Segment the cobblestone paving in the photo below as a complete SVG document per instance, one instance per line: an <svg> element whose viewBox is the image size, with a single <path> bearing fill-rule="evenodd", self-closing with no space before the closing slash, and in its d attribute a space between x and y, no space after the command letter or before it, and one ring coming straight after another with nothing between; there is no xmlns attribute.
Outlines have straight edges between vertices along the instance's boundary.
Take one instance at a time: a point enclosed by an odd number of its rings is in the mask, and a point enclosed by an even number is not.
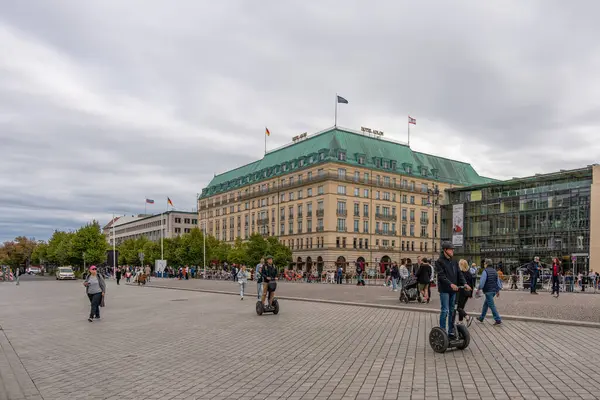
<svg viewBox="0 0 600 400"><path fill-rule="evenodd" d="M198 292L117 286L111 281L108 288L107 307L102 310L102 321L87 323L88 302L80 282L32 282L18 287L11 285L0 289L0 324L44 399L293 399L597 399L600 392L600 329L519 322L509 322L497 328L488 323L472 325L472 345L464 351L434 354L427 342L428 332L436 322L436 315L401 311L281 300L281 314L258 317L254 310L254 299Z"/></svg>
<svg viewBox="0 0 600 400"><path fill-rule="evenodd" d="M503 291L496 302L500 314L566 320L574 320L592 322L600 322L600 293L595 294L579 293L563 293L557 298L552 297L550 293L541 292L537 295L532 295L528 292L522 291ZM280 282L278 291L282 296L332 300L390 305L402 305L399 301L399 292L393 292L381 285L360 287L353 285L315 284ZM155 279L150 284L189 288L197 288L237 292L238 285L230 281L208 281L193 279L189 281L173 279ZM436 287L432 291L432 301L428 304L410 303L414 306L439 310L439 296ZM468 301L466 308L468 312L475 314L481 312L483 299L472 299ZM253 281L248 283L249 294L256 295L256 285Z"/></svg>

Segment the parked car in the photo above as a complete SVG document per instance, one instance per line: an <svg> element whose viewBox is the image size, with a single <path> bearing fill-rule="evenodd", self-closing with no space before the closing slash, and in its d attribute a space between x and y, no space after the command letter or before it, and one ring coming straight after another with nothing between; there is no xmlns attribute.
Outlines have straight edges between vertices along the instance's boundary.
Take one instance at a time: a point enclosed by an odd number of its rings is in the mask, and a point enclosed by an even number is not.
<svg viewBox="0 0 600 400"><path fill-rule="evenodd" d="M39 274L41 272L41 268L36 266L32 266L28 268L26 272L31 275L34 274Z"/></svg>
<svg viewBox="0 0 600 400"><path fill-rule="evenodd" d="M56 279L59 280L64 280L68 279L71 280L75 280L76 278L72 268L68 267L59 267L56 272Z"/></svg>

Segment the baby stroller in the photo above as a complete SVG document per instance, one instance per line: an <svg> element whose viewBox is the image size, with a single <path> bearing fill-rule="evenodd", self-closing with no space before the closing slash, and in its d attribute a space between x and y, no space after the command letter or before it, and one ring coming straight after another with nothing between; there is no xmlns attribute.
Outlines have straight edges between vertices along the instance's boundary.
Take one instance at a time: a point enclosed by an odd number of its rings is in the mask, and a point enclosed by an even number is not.
<svg viewBox="0 0 600 400"><path fill-rule="evenodd" d="M402 280L402 288L400 294L399 301L407 303L417 300L421 303L421 299L419 295L418 286L418 282L416 277L411 275L407 278Z"/></svg>

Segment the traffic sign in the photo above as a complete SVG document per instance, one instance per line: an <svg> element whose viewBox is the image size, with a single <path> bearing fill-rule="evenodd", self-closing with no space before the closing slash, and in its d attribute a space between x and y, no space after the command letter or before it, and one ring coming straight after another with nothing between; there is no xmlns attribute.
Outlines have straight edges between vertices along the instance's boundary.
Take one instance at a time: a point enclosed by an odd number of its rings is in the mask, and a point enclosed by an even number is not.
<svg viewBox="0 0 600 400"><path fill-rule="evenodd" d="M576 263L577 259L577 256L573 255L571 258L572 263Z"/></svg>

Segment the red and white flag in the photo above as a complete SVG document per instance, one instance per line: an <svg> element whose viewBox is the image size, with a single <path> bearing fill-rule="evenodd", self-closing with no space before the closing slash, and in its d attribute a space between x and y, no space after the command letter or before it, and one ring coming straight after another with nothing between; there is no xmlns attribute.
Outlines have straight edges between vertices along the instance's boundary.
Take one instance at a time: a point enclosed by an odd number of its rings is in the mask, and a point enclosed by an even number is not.
<svg viewBox="0 0 600 400"><path fill-rule="evenodd" d="M412 118L411 116L408 116L408 122L409 124L413 124L416 125L416 118Z"/></svg>

